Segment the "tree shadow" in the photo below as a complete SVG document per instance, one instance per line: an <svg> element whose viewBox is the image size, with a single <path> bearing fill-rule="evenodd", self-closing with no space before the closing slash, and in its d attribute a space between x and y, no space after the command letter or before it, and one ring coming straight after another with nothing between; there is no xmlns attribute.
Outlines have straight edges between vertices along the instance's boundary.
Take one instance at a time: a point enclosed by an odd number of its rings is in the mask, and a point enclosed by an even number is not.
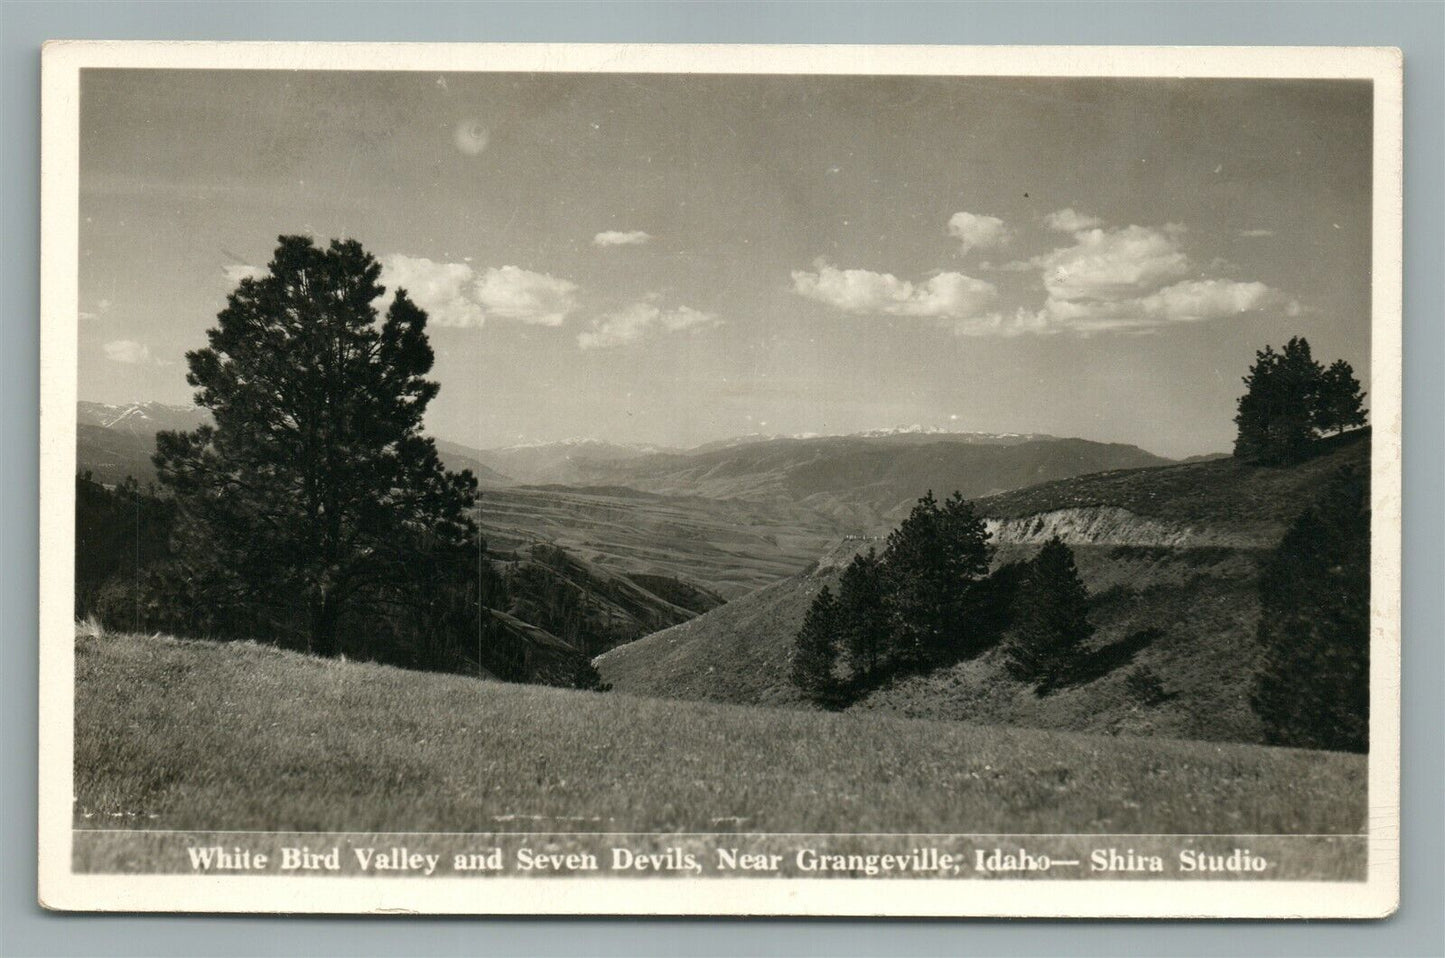
<svg viewBox="0 0 1445 958"><path fill-rule="evenodd" d="M1163 630L1151 627L1134 632L1116 642L1085 654L1070 662L1064 663L1050 675L1041 680L1035 689L1036 695L1043 697L1058 691L1087 684L1130 664L1138 653L1164 635Z"/></svg>

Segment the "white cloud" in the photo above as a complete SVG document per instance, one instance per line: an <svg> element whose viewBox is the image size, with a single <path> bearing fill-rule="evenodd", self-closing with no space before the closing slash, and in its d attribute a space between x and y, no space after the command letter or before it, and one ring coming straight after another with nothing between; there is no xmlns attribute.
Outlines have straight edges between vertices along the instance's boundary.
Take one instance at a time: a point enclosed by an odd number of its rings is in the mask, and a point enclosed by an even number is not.
<svg viewBox="0 0 1445 958"><path fill-rule="evenodd" d="M597 233L593 239L593 244L599 247L607 247L641 245L650 242L654 237L642 230L624 231L608 230Z"/></svg>
<svg viewBox="0 0 1445 958"><path fill-rule="evenodd" d="M577 340L580 348L587 349L616 347L638 341L655 328L670 332L715 325L721 321L715 316L686 306L664 309L649 301L641 301L592 321L592 328L579 334Z"/></svg>
<svg viewBox="0 0 1445 958"><path fill-rule="evenodd" d="M1197 264L1183 248L1189 232L1182 223L1104 229L1100 218L1067 207L1048 214L1043 222L1051 231L1072 233L1072 243L1026 259L1001 264L979 263L979 269L1033 274L1046 293L1042 306L1022 305L1008 312L998 307L999 291L993 284L955 272L943 272L925 281L911 282L890 274L861 269L839 269L819 259L812 270L793 270L791 275L794 292L847 313L931 318L962 336L1003 336L1068 332L1147 331L1173 325L1211 321L1269 309L1294 317L1306 310L1300 303L1263 283L1229 278L1238 268L1218 257L1206 265ZM1006 245L1014 239L1013 231L997 218L960 211L949 220L949 232L963 243L963 250ZM1268 236L1268 230L1248 230L1240 235Z"/></svg>
<svg viewBox="0 0 1445 958"><path fill-rule="evenodd" d="M456 327L482 326L487 315L480 305L471 298L470 293L475 276L471 267L463 263L436 262L427 258L396 254L382 258L383 269L380 282L388 289L379 305L383 311L389 306L398 288L405 289L410 299L427 312L430 319L439 326Z"/></svg>
<svg viewBox="0 0 1445 958"><path fill-rule="evenodd" d="M1092 229L1075 233L1075 246L1058 249L1034 260L1043 270L1042 278L1050 297L1063 300L1098 299L1112 300L1151 291L1172 280L1182 279L1190 270L1190 261L1177 242L1180 228L1167 226L1162 230L1136 226L1114 230Z"/></svg>
<svg viewBox="0 0 1445 958"><path fill-rule="evenodd" d="M1273 230L1260 228L1262 229L1248 229L1240 231L1239 236L1247 238L1258 238L1271 237L1275 234Z"/></svg>
<svg viewBox="0 0 1445 958"><path fill-rule="evenodd" d="M1048 298L1030 320L1039 332L1070 331L1084 333L1151 330L1177 324L1216 320L1273 307L1295 315L1301 305L1261 282L1206 277L1210 271L1227 269L1228 264L1218 260L1201 270L1180 245L1187 231L1181 224L1167 224L1159 229L1137 226L1109 230L1092 228L1074 231L1075 244L1032 259L1027 263L1039 269Z"/></svg>
<svg viewBox="0 0 1445 958"><path fill-rule="evenodd" d="M147 346L132 340L115 340L104 344L104 351L108 359L112 361L127 364L143 364L150 361L151 355Z"/></svg>
<svg viewBox="0 0 1445 958"><path fill-rule="evenodd" d="M1182 281L1143 296L1118 300L1066 300L1050 298L1034 318L1040 331L1071 331L1085 333L1116 331L1144 331L1171 325L1222 319L1277 305L1290 315L1297 314L1300 305L1260 282L1242 282L1220 279Z"/></svg>
<svg viewBox="0 0 1445 958"><path fill-rule="evenodd" d="M1051 230L1063 232L1076 232L1103 226L1103 220L1095 216L1085 214L1077 211L1072 208L1065 208L1046 215L1044 219L1045 226Z"/></svg>
<svg viewBox="0 0 1445 958"><path fill-rule="evenodd" d="M819 260L815 265L816 272L794 270L791 274L794 292L850 313L967 320L983 315L998 296L993 284L954 272L941 273L920 284L898 278L891 274L859 269L839 269Z"/></svg>
<svg viewBox="0 0 1445 958"><path fill-rule="evenodd" d="M474 286L474 296L489 316L537 325L560 326L577 307L575 296L578 286L571 281L509 265L498 268L488 268Z"/></svg>
<svg viewBox="0 0 1445 958"><path fill-rule="evenodd" d="M267 268L243 264L228 264L223 267L226 278L232 285L236 285L245 279L260 279L268 274Z"/></svg>
<svg viewBox="0 0 1445 958"><path fill-rule="evenodd" d="M996 217L960 211L954 214L948 222L948 233L960 240L962 245L961 253L965 255L974 248L991 248L1007 244L1012 237L1012 232L1002 220Z"/></svg>
<svg viewBox="0 0 1445 958"><path fill-rule="evenodd" d="M467 263L436 262L427 258L394 254L382 258L383 269L381 281L389 290L379 305L383 310L388 306L397 288L403 288L437 325L451 327L481 327L487 319L502 319L538 325L559 326L576 307L577 285L568 280L510 265L486 269L479 274Z"/></svg>

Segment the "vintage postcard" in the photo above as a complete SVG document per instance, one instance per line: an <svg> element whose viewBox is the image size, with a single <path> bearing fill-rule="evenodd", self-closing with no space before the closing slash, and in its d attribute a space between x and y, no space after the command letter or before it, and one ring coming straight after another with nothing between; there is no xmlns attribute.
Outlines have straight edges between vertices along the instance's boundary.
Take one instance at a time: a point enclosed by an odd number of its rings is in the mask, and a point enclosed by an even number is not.
<svg viewBox="0 0 1445 958"><path fill-rule="evenodd" d="M672 915L1385 917L1398 904L1401 406L1401 58L1390 49L55 43L43 53L42 597L40 901L50 909L112 911Z"/></svg>

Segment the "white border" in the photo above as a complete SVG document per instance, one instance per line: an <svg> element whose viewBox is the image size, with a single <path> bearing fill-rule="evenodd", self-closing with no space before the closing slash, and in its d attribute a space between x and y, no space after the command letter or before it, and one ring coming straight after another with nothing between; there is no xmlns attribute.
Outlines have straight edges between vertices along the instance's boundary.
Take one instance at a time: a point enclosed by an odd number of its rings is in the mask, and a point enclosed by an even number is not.
<svg viewBox="0 0 1445 958"><path fill-rule="evenodd" d="M1391 915L1399 902L1399 806L1402 331L1402 55L1394 48L793 46L719 45L259 43L58 41L45 44L42 61L42 211L40 556L39 897L45 907L64 910L323 913L959 916L1107 917L1370 918ZM71 874L74 641L73 590L78 291L79 70L87 67L138 68L810 74L1339 78L1374 80L1372 366L1371 370L1372 466L1371 751L1369 761L1369 866L1367 882L871 881L787 879L398 879L93 875Z"/></svg>

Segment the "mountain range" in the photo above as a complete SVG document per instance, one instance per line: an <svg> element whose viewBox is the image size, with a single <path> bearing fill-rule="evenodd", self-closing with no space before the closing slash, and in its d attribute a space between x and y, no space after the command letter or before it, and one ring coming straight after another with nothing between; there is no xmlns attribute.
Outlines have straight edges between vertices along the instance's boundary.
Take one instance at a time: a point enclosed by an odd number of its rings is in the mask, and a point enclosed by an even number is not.
<svg viewBox="0 0 1445 958"><path fill-rule="evenodd" d="M1156 465L1169 462L1133 446L1032 435L953 433L916 426L853 436L782 437L748 436L684 451L580 439L482 450L439 439L438 450L449 469L471 468L484 491L478 520L492 548L505 551L552 543L605 570L678 579L731 600L798 571L843 536L883 534L925 491L958 492L974 497L1099 470ZM207 419L203 409L154 403L115 405L81 402L78 409L77 468L112 486L133 475L143 486L155 478L150 459L158 429L191 429Z"/></svg>

